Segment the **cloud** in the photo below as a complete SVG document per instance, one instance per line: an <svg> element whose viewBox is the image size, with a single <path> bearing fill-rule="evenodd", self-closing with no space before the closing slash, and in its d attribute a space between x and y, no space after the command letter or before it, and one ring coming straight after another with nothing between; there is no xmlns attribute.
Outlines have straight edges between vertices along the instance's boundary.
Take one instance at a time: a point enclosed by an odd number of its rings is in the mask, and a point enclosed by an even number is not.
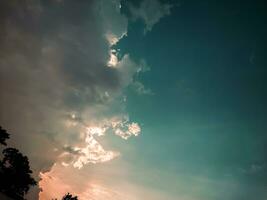
<svg viewBox="0 0 267 200"><path fill-rule="evenodd" d="M86 139L87 146L84 148L80 148L82 149L77 148L81 153L77 160L74 161L73 166L80 169L86 164L89 163L94 163L105 162L109 161L113 159L119 155L119 153L111 151L106 151L92 135L88 135Z"/></svg>
<svg viewBox="0 0 267 200"><path fill-rule="evenodd" d="M1 57L0 61L1 69L1 90L2 94L1 103L1 123L10 130L12 134L34 135L38 134L42 137L58 142L59 137L62 144L72 142L68 138L73 136L75 131L82 128L76 124L81 123L89 126L102 118L101 113L108 110L110 105L119 98L124 88L132 82L132 76L137 72L137 64L132 61L129 55L125 55L123 59L118 62L116 68L107 67L111 43L105 37L107 33L111 33L118 39L124 35L127 30L127 19L118 11L119 1L112 1L108 2L100 1L80 2L74 1L50 2L49 4L42 1L16 1L12 3L4 0L2 9L1 26ZM78 142L83 135L76 134Z"/></svg>
<svg viewBox="0 0 267 200"><path fill-rule="evenodd" d="M75 167L81 168L90 163L106 162L120 155L117 150L108 150L98 139L106 136L109 132L122 138L127 139L132 136L137 136L142 132L138 123L130 121L124 105L126 97L123 93L124 89L133 83L135 74L146 70L145 61L135 62L128 53L118 60L116 51L111 47L127 34L128 19L120 13L120 0L104 1L106 0L79 1L13 0L15 1L3 0L0 4L0 88L1 92L0 107L0 124L11 133L10 145L18 148L29 157L30 162L36 177L41 172L41 177L46 177L55 165L67 168ZM169 7L161 8L161 4L156 0L148 11L132 10L145 20L148 31L163 16L167 14ZM159 6L161 12L154 17L150 14L142 14L142 12L151 12ZM147 5L147 1L141 4L142 9ZM145 92L144 87L138 87L140 91Z"/></svg>
<svg viewBox="0 0 267 200"><path fill-rule="evenodd" d="M142 94L147 95L152 95L154 94L151 89L147 88L145 88L144 84L139 81L134 81L132 84L133 87L137 93L137 94L142 95Z"/></svg>
<svg viewBox="0 0 267 200"><path fill-rule="evenodd" d="M266 169L266 163L256 163L252 164L246 167L238 169L243 173L246 174L255 174L261 172L261 171Z"/></svg>
<svg viewBox="0 0 267 200"><path fill-rule="evenodd" d="M115 151L111 151L105 150L103 146L98 142L97 138L102 137L106 135L108 131L126 140L132 136L137 136L141 133L141 129L138 123L130 122L128 117L119 118L115 117L116 118L107 119L102 122L98 122L98 126L94 126L90 127L80 124L84 130L79 132L84 133L85 137L85 144L81 144L80 146L73 146L75 147L65 146L64 148L64 152L59 156L61 161L61 165L67 166L71 165L76 168L81 169L85 165L89 163L93 163L93 164L105 162L109 161L115 158L121 154Z"/></svg>
<svg viewBox="0 0 267 200"><path fill-rule="evenodd" d="M145 24L145 34L147 31L151 31L154 25L160 21L160 19L167 15L170 15L171 9L173 6L173 5L166 3L161 3L160 0L144 0L140 3L139 7L137 7L132 4L129 5L129 9L132 16L134 20L139 19L143 20Z"/></svg>
<svg viewBox="0 0 267 200"><path fill-rule="evenodd" d="M154 95L154 93L150 88L146 88L144 84L140 81L138 79L139 75L141 75L143 73L150 71L150 67L148 65L145 60L141 60L139 64L135 78L132 82L131 84L132 88L136 91L137 94L142 95Z"/></svg>
<svg viewBox="0 0 267 200"><path fill-rule="evenodd" d="M67 166L71 164L79 168L88 163L95 163L107 161L118 156L119 152L107 150L95 139L101 135L85 132L85 128L97 127L102 128L104 121L110 121L114 117L127 115L121 101L124 88L129 85L138 69L138 65L131 59L130 55L126 55L120 60L112 63L113 67L108 66L111 55L111 46L121 39L127 32L128 19L120 13L120 1L29 1L23 0L11 1L5 0L1 2L0 35L0 87L1 91L0 110L0 122L11 134L10 145L16 146L29 157L32 167L37 174L41 171L49 170L53 163L59 162ZM127 138L132 135L137 135L137 132L129 132ZM116 54L112 57L116 60Z"/></svg>
<svg viewBox="0 0 267 200"><path fill-rule="evenodd" d="M115 134L126 140L130 137L133 136L138 136L140 134L141 130L140 126L136 123L132 123L128 124L127 123L128 122L121 122L116 126L115 127ZM126 127L125 128L125 124L127 124Z"/></svg>
<svg viewBox="0 0 267 200"><path fill-rule="evenodd" d="M145 185L130 180L130 175L129 173L132 169L125 162L122 161L118 162L109 162L104 165L91 165L86 168L78 170L70 166L68 168L61 165L53 165L52 169L47 173L41 173L40 175L42 179L39 184L44 190L39 195L39 200L45 200L55 198L60 199L66 192L72 191L73 194L78 195L79 199L84 200L92 199L99 200L104 200L108 199L117 200L138 200L143 198L157 200L164 200L181 199L185 200L187 198L181 198L178 196L171 196L160 189L153 189ZM134 175L136 176L140 176L140 170ZM54 188L55 184L57 187L56 191ZM150 175L151 172L146 172ZM153 178L153 175L149 176Z"/></svg>

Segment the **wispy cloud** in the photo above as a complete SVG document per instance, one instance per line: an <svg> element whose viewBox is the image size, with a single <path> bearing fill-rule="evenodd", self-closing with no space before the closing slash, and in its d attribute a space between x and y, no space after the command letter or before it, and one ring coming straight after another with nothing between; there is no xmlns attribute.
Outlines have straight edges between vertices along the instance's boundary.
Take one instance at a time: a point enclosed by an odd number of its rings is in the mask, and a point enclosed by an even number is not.
<svg viewBox="0 0 267 200"><path fill-rule="evenodd" d="M132 81L132 86L137 93L137 94L144 95L142 94L147 95L152 95L154 94L151 89L145 87L143 83L139 81L134 81L133 83Z"/></svg>
<svg viewBox="0 0 267 200"><path fill-rule="evenodd" d="M143 32L151 31L154 25L160 21L160 19L167 15L170 15L171 11L171 8L175 5L172 5L168 3L162 3L158 0L144 0L140 3L139 7L137 7L131 4L129 6L131 14L134 20L139 19L143 20L145 24L145 31Z"/></svg>

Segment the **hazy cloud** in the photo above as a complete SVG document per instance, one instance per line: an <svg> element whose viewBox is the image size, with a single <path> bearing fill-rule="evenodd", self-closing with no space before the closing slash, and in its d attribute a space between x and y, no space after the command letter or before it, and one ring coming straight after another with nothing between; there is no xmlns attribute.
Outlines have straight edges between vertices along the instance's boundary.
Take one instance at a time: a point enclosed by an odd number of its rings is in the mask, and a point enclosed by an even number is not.
<svg viewBox="0 0 267 200"><path fill-rule="evenodd" d="M132 85L134 89L137 93L138 94L143 95L141 94L148 95L152 95L154 94L151 89L145 87L144 84L139 81L134 81L132 84Z"/></svg>
<svg viewBox="0 0 267 200"><path fill-rule="evenodd" d="M131 4L129 5L130 12L134 20L139 19L143 20L145 24L145 32L150 31L151 31L154 25L159 22L160 19L167 15L170 15L170 11L173 6L173 5L167 3L163 3L159 1L161 0L143 0L140 4L139 8Z"/></svg>
<svg viewBox="0 0 267 200"><path fill-rule="evenodd" d="M61 163L63 167L70 166L80 168L89 163L105 162L118 156L120 152L106 150L96 138L105 136L108 130L124 139L141 134L141 129L138 123L131 122L124 111L123 90L133 82L134 75L144 69L141 64L135 63L127 53L122 59L118 60L116 51L111 49L111 46L118 42L127 33L128 19L120 13L120 0L106 1L102 0L88 1L66 1L2 0L0 4L0 88L1 92L0 107L0 124L11 133L10 144L17 147L29 157L34 172L38 173L42 171L42 178L54 163ZM147 25L147 30L151 30L152 26L163 16L169 13L170 5L162 5L157 1L145 1L141 5L141 9L131 8L136 18L141 17ZM146 89L139 84L139 90L144 93ZM153 4L148 10L144 10L149 2ZM159 13L154 16L151 15L156 9Z"/></svg>
<svg viewBox="0 0 267 200"><path fill-rule="evenodd" d="M107 66L110 59L110 46L127 32L127 18L120 14L120 1L11 1L1 1L0 36L0 81L1 97L0 108L1 112L0 122L11 134L11 143L21 149L29 157L35 172L47 170L56 160L61 161L67 166L72 162L77 167L90 162L94 163L111 159L119 154L107 150L91 135L84 133L84 127L91 127L105 120L109 120L106 115L111 117L124 114L120 104L116 102L122 94L122 90L130 84L133 76L137 71L138 67L136 63L132 61L129 55L125 55L123 59L114 64L113 68ZM114 109L110 110L111 105Z"/></svg>

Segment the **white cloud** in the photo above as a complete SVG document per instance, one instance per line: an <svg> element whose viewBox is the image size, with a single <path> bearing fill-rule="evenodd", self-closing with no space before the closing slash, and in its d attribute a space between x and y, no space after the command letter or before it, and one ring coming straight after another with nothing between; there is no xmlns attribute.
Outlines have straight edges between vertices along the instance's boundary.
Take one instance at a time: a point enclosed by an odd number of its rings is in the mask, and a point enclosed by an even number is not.
<svg viewBox="0 0 267 200"><path fill-rule="evenodd" d="M133 134L134 136L138 136L140 134L141 130L140 126L136 123L132 122L134 123L129 124L128 127L129 132Z"/></svg>
<svg viewBox="0 0 267 200"><path fill-rule="evenodd" d="M113 159L119 155L119 153L111 151L106 151L93 136L88 135L86 139L87 146L84 148L78 149L81 153L81 154L75 162L74 160L73 166L80 169L86 164L89 163L93 163L93 164L105 162L109 161Z"/></svg>
<svg viewBox="0 0 267 200"><path fill-rule="evenodd" d="M132 124L128 124L126 129L122 126L116 127L115 132L115 134L126 140L130 137L133 136L138 136L140 134L141 130L140 126L136 123L130 123Z"/></svg>
<svg viewBox="0 0 267 200"><path fill-rule="evenodd" d="M116 151L105 150L103 146L97 141L97 137L101 137L105 136L108 130L118 136L126 140L127 139L132 136L137 136L141 133L141 129L138 123L130 122L129 121L128 117L119 118L115 116L115 118L104 120L101 125L88 127L84 127L86 137L85 140L85 144L82 144L82 147L77 146L75 147L70 147L66 146L65 149L67 152L62 153L60 157L61 157L61 163L65 166L69 166L70 164L77 168L81 169L85 165L89 163L93 164L107 162L117 157L121 154Z"/></svg>

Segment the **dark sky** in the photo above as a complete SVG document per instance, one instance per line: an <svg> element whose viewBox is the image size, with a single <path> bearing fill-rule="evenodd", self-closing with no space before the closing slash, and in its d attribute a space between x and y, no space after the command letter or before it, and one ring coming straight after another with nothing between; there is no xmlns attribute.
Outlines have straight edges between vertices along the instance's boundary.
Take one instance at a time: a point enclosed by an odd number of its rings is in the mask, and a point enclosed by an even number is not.
<svg viewBox="0 0 267 200"><path fill-rule="evenodd" d="M144 124L142 141L140 146L148 146L149 150L142 155L141 165L147 166L147 159L160 170L164 168L177 175L179 179L179 174L189 174L188 179L181 190L177 189L184 179L175 181L173 190L178 190L181 194L190 193L197 199L265 199L267 192L267 136L266 132L267 124L267 53L266 49L267 21L266 2L261 1L188 1L180 2L172 9L171 14L154 26L151 32L143 34L143 20L136 21L129 25L128 36L121 40L116 47L130 53L136 59L144 57L151 70L135 78L141 81L155 93L149 97L137 96L133 90L128 90L129 97L128 106L131 116L141 120ZM197 177L204 177L208 180L200 181ZM194 193L194 187L201 188ZM126 8L124 13L129 14ZM196 177L189 181L191 176Z"/></svg>

